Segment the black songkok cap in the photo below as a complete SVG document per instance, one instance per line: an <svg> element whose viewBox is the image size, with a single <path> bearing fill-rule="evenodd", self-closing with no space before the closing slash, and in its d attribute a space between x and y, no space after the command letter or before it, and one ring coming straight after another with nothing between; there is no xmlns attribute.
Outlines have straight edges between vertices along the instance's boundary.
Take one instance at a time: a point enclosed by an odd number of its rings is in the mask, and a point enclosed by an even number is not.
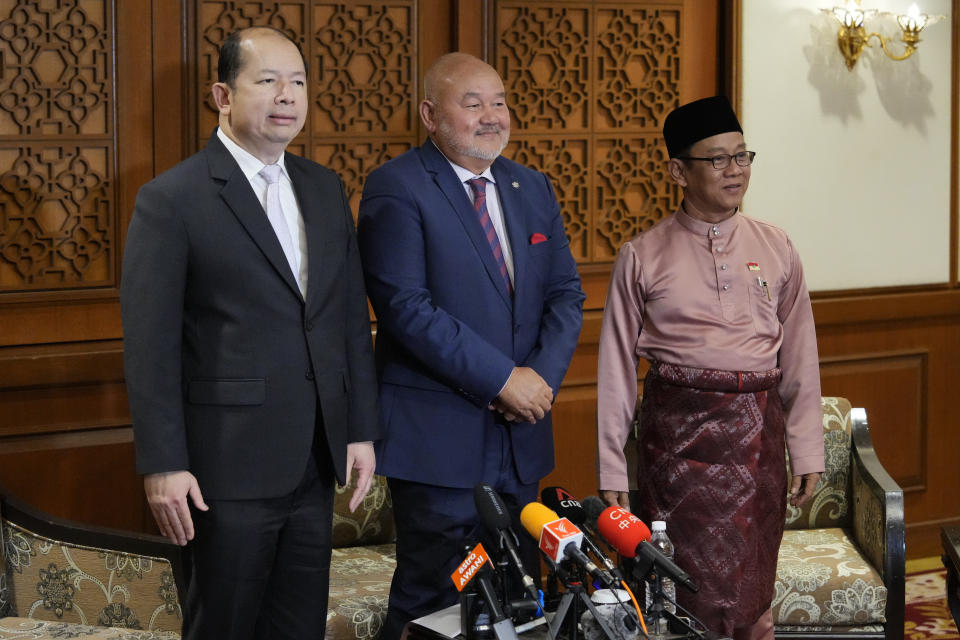
<svg viewBox="0 0 960 640"><path fill-rule="evenodd" d="M735 131L742 133L743 131L728 99L724 96L715 96L695 101L681 106L668 114L664 122L663 133L669 155L672 159L697 142L714 135Z"/></svg>

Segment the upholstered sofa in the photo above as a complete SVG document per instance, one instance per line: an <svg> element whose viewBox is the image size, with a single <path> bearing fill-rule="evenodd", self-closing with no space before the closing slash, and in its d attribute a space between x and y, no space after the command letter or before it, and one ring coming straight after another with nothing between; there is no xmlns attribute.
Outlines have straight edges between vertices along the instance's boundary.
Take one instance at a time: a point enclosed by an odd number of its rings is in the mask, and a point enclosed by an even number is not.
<svg viewBox="0 0 960 640"><path fill-rule="evenodd" d="M180 549L159 537L138 535L86 526L49 516L0 492L0 640L83 638L87 640L179 640L182 623L183 569ZM386 600L394 565L392 506L385 480L378 477L360 508L352 515L347 508L350 490L339 490L335 502L330 596L326 637L332 640L373 639L379 634L386 608Z"/></svg>

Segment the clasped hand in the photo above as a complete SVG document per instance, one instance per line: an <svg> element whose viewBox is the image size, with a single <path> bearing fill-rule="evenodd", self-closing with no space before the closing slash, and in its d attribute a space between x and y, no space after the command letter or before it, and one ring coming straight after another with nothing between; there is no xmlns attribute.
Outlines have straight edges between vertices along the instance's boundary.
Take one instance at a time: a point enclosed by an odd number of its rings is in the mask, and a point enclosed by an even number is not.
<svg viewBox="0 0 960 640"><path fill-rule="evenodd" d="M490 409L498 411L509 421L535 423L543 418L551 409L554 397L554 391L533 368L515 366L503 389L490 405Z"/></svg>

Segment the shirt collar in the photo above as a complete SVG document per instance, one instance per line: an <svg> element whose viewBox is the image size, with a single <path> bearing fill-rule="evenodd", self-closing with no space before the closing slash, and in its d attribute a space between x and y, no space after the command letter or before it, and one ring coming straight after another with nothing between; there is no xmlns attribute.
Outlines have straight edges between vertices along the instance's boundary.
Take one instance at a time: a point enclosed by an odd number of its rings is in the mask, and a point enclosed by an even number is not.
<svg viewBox="0 0 960 640"><path fill-rule="evenodd" d="M741 215L738 207L733 215L718 223L713 223L695 218L686 213L682 207L676 211L675 216L677 220L683 227L699 236L707 237L712 239L717 234L725 236L731 233L737 228Z"/></svg>
<svg viewBox="0 0 960 640"><path fill-rule="evenodd" d="M495 183L496 181L493 176L492 171L492 165L479 175L479 176L472 171L457 164L448 158L437 145L434 145L441 154L448 162L454 171L461 183L466 183L468 180L480 177L486 178L490 182Z"/></svg>
<svg viewBox="0 0 960 640"><path fill-rule="evenodd" d="M226 135L219 126L216 131L218 137L238 164L247 179L250 180L260 172L266 165L253 155L247 151ZM277 163L281 168L282 175L287 173L285 167L285 154L281 154Z"/></svg>

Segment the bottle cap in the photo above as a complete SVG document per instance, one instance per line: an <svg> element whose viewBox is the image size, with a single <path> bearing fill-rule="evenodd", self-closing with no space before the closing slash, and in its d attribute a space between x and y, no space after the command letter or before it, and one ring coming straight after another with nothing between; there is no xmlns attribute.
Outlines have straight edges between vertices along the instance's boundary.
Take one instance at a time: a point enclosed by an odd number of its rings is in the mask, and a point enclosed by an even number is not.
<svg viewBox="0 0 960 640"><path fill-rule="evenodd" d="M666 531L666 522L661 520L652 521L652 532L662 531Z"/></svg>

